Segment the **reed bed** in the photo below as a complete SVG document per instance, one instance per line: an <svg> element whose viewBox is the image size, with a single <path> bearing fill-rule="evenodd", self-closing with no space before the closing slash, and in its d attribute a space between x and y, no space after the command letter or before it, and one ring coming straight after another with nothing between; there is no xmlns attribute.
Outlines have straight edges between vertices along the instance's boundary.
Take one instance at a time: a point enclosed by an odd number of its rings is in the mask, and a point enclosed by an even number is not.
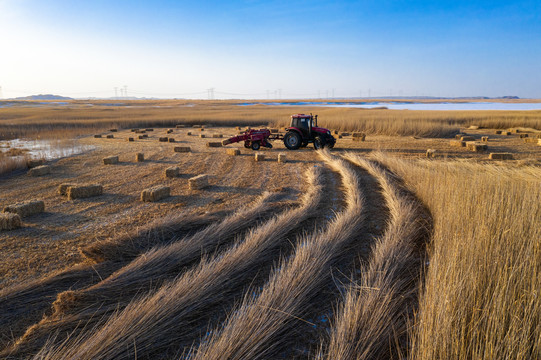
<svg viewBox="0 0 541 360"><path fill-rule="evenodd" d="M410 162L382 156L382 161L400 175L430 209L434 218L434 236L429 252L430 262L420 300L419 311L412 329L412 344L411 359L538 359L541 354L541 298L538 293L541 288L541 228L538 223L541 218L541 190L539 183L541 168L533 166L511 167L454 161L444 162Z"/></svg>
<svg viewBox="0 0 541 360"><path fill-rule="evenodd" d="M383 189L383 193L390 211L390 221L384 236L374 244L372 254L367 264L361 270L360 278L350 286L338 308L336 319L331 329L329 345L324 344L318 358L335 359L385 359L400 358L408 355L409 335L408 327L413 321L413 315L418 303L418 287L423 263L425 243L429 239L431 230L431 220L430 215L420 202L400 184L399 180L376 163L350 153L344 156L354 163L368 170L370 174L378 179Z"/></svg>
<svg viewBox="0 0 541 360"><path fill-rule="evenodd" d="M117 358L115 359L133 358L136 350L137 356L156 358L165 354L171 347L176 348L180 345L188 346L198 339L209 321L217 321L227 304L232 305L235 294L242 294L244 289L259 274L265 274L264 267L269 267L278 252L284 244L288 244L287 234L298 229L299 223L313 216L317 216L323 190L320 168L311 168L307 175L309 187L302 199L302 205L277 216L258 227L252 229L245 237L244 241L237 241L233 247L216 257L202 260L200 264L162 287L154 293L150 293L135 300L124 309L113 316L102 326L90 332L85 333L58 347L46 346L38 356L45 358L61 358L81 356L87 358L100 359ZM148 282L148 274L142 274Z"/></svg>
<svg viewBox="0 0 541 360"><path fill-rule="evenodd" d="M334 159L327 153L320 153L325 160L333 169L341 174L345 188L347 204L345 210L338 214L327 226L325 230L311 234L300 241L292 257L283 261L275 268L268 283L258 292L248 291L242 304L234 310L228 320L194 351L193 359L267 359L285 356L292 357L291 349L299 345L295 343L297 337L293 334L300 322L305 322L312 303L324 300L320 293L332 280L331 268L340 262L350 242L356 239L357 232L360 230L366 215L363 206L364 201L358 176L349 165L342 160Z"/></svg>
<svg viewBox="0 0 541 360"><path fill-rule="evenodd" d="M84 329L78 325L84 323L87 327L96 324L102 317L106 317L123 308L136 296L158 287L167 280L173 279L184 270L195 263L206 254L210 254L233 239L235 235L244 231L269 211L271 201L277 198L278 194L265 192L252 206L233 213L222 221L209 226L189 237L177 238L174 233L172 238L166 238L170 245L160 247L145 253L127 265L129 257L146 246L159 245L162 237L145 239L144 235L135 238L133 246L127 246L128 255L118 250L118 246L127 245L129 237L106 243L101 249L106 251L107 255L102 259L111 259L105 263L116 263L123 267L96 285L77 291L68 291L59 294L53 305L53 312L37 324L29 328L23 336L17 340L9 350L9 353L21 355L37 351L56 330L61 334L56 336L58 342L70 332L78 332ZM179 231L182 224L188 224L173 216L171 225ZM146 233L152 236L168 235L168 230L156 230ZM177 235L182 236L182 232Z"/></svg>
<svg viewBox="0 0 541 360"><path fill-rule="evenodd" d="M0 133L4 139L27 137L32 138L72 138L79 135L86 135L115 128L173 127L178 124L191 125L252 126L288 126L291 113L319 113L320 125L342 131L360 131L371 134L435 137L449 137L457 133L460 127L474 125L495 128L526 127L541 130L541 111L419 111L351 108L342 108L303 106L276 106L264 105L242 106L240 101L164 101L136 101L106 102L94 101L92 108L84 105L89 102L75 101L69 106L56 107L52 106L40 107L13 107L0 109L0 120L11 120L0 125Z"/></svg>

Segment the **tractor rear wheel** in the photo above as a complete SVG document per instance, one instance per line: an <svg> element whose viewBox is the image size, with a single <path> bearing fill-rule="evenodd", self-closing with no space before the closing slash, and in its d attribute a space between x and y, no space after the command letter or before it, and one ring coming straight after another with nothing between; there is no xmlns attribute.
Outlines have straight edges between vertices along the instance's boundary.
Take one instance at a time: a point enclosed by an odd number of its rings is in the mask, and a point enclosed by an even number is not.
<svg viewBox="0 0 541 360"><path fill-rule="evenodd" d="M297 132L293 131L288 131L285 135L283 140L286 147L290 150L297 150L301 145L301 137Z"/></svg>
<svg viewBox="0 0 541 360"><path fill-rule="evenodd" d="M256 141L252 142L251 146L252 150L256 151L260 149L260 143L259 141Z"/></svg>

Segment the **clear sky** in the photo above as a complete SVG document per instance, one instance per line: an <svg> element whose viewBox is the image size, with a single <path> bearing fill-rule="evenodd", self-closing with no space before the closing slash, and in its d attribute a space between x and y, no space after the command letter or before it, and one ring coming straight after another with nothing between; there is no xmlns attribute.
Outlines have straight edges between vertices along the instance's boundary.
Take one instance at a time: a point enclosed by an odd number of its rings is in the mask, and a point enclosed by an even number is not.
<svg viewBox="0 0 541 360"><path fill-rule="evenodd" d="M127 87L128 96L208 98L208 88L214 88L215 98L269 98L337 97L419 95L444 96L493 96L516 95L522 97L541 98L541 1L456 0L429 1L411 0L321 1L281 0L277 1L239 0L225 1L119 0L0 0L0 84L4 98L42 93L49 93L77 97L115 97L115 88Z"/></svg>

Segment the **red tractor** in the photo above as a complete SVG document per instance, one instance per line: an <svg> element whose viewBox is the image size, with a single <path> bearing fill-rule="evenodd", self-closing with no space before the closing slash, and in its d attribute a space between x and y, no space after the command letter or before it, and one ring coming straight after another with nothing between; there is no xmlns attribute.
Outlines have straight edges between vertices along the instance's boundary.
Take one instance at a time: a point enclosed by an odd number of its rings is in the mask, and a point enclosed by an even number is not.
<svg viewBox="0 0 541 360"><path fill-rule="evenodd" d="M336 140L328 129L319 127L317 125L317 115L296 114L291 116L291 123L290 127L286 128L286 133L283 138L285 146L290 150L295 150L301 147L306 147L309 143L313 143L315 149L321 149L325 147L333 148L336 142Z"/></svg>
<svg viewBox="0 0 541 360"><path fill-rule="evenodd" d="M291 123L290 127L286 128L286 133L283 137L279 134L273 134L267 129L249 129L238 135L221 142L224 145L243 141L246 148L251 148L254 150L259 150L261 146L269 148L272 148L271 140L283 140L286 147L290 150L295 150L301 147L306 147L309 143L313 143L315 149L321 149L325 147L333 148L336 142L335 138L333 137L328 129L317 127L317 115L296 114L291 116Z"/></svg>

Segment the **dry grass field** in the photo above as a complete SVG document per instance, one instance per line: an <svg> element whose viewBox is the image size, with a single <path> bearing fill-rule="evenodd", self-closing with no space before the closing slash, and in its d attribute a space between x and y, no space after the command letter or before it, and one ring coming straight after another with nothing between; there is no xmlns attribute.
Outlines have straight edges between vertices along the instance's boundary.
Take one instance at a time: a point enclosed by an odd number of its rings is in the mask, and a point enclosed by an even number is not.
<svg viewBox="0 0 541 360"><path fill-rule="evenodd" d="M241 102L155 101L100 102L74 101L64 105L27 102L0 108L0 134L3 140L22 137L74 141L86 149L82 153L44 162L45 170L27 169L28 160L12 147L0 156L0 202L1 208L30 201L44 201L44 212L21 212L21 228L0 231L0 358L13 359L454 359L541 359L541 147L536 143L541 133L541 111L506 112L401 111L256 105L240 107ZM237 127L286 127L291 113L318 113L321 125L341 134L333 150L315 151L312 146L289 152L279 140L272 149L260 149L265 161L255 161L254 151L238 144L210 148L207 144L238 134ZM469 136L488 149L459 143L462 136ZM197 187L192 177L208 174L208 184ZM355 141L351 132L365 132L366 141ZM509 160L491 158L490 153L505 153ZM117 162L105 165L103 159L118 156ZM287 163L277 162L280 153L287 154ZM239 149L240 155L227 154L227 148ZM155 192L142 198L141 192L150 189ZM188 152L175 152L176 147L190 148Z"/></svg>

